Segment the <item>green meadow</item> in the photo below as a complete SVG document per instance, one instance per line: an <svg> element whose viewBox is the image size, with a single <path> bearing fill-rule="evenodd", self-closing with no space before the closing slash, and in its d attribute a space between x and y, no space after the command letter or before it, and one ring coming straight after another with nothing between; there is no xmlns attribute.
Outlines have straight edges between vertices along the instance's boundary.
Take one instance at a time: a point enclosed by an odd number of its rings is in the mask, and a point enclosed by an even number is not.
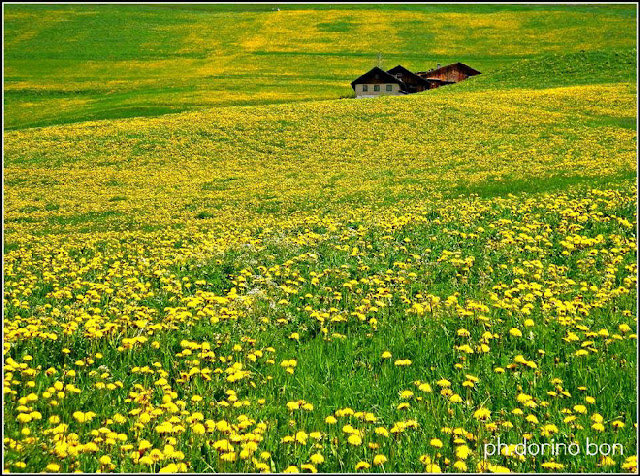
<svg viewBox="0 0 640 476"><path fill-rule="evenodd" d="M5 10L5 129L14 129L99 119L147 116L230 105L251 105L335 98L351 95L350 82L376 64L380 53L385 67L401 64L413 70L423 70L451 62L463 61L487 74L496 73L517 61L542 58L551 55L598 51L607 56L613 51L627 53L635 47L636 14L632 6L593 6L397 5L365 6L227 5L125 6L103 5L6 5ZM598 62L583 73L610 81L635 81L631 67L621 76L609 75L605 64ZM579 56L578 61L545 75L550 84L572 84L571 75L564 77L571 67L581 68Z"/></svg>
<svg viewBox="0 0 640 476"><path fill-rule="evenodd" d="M223 472L346 473L419 472L637 472L637 114L636 5L398 5L5 5L3 327L4 472ZM385 67L401 64L415 71L459 60L483 72L465 82L414 95L355 100L349 82L376 64L380 53ZM536 444L578 444L580 454L517 455L512 449L524 439ZM599 445L622 444L623 453L586 455L586 439ZM485 455L484 447L498 439L509 445L502 454Z"/></svg>

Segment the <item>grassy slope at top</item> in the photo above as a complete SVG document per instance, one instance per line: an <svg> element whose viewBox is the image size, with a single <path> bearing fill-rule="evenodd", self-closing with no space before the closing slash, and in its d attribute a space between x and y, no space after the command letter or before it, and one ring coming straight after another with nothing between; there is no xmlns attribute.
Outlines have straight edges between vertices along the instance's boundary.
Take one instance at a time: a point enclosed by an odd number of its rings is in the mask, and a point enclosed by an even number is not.
<svg viewBox="0 0 640 476"><path fill-rule="evenodd" d="M517 61L494 72L474 77L457 85L458 90L514 89L523 88L540 89L573 85L596 84L610 84L622 82L635 83L637 79L637 52L634 48L630 50L616 50L584 51L567 54L554 54Z"/></svg>
<svg viewBox="0 0 640 476"><path fill-rule="evenodd" d="M108 118L148 116L213 106L257 104L336 98L352 93L348 82L375 64L378 51L382 54L386 67L400 63L411 69L426 69L438 63L464 61L488 74L508 67L513 61L553 54L615 49L623 52L635 47L635 7L557 6L434 5L397 5L283 6L269 5L235 6L223 5L157 6L133 5L11 5L5 7L5 128L11 129Z"/></svg>

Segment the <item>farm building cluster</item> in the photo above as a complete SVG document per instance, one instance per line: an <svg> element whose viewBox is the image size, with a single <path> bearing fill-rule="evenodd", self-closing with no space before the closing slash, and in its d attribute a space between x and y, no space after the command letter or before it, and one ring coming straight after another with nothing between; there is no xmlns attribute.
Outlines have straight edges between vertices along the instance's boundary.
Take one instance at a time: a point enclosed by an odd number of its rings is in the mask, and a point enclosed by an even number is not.
<svg viewBox="0 0 640 476"><path fill-rule="evenodd" d="M437 65L437 67L428 71L412 72L400 65L386 71L379 67L375 67L352 82L351 85L355 92L357 98L375 97L382 95L399 95L415 93L459 82L471 76L480 74L480 72L463 63L456 63L443 66Z"/></svg>

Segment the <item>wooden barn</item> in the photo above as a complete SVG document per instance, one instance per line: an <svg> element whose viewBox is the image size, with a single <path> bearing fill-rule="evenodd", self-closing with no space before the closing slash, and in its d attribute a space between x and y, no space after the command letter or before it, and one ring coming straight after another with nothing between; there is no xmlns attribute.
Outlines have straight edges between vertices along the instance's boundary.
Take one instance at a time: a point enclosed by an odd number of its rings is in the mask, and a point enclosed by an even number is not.
<svg viewBox="0 0 640 476"><path fill-rule="evenodd" d="M351 85L355 92L357 98L361 98L374 97L382 95L397 95L406 94L405 85L401 80L378 67L374 67L369 71L356 79L352 81Z"/></svg>
<svg viewBox="0 0 640 476"><path fill-rule="evenodd" d="M482 73L462 63L455 63L442 67L438 65L436 69L414 73L399 64L386 72L377 66L354 80L351 85L355 92L357 98L365 98L386 95L401 95L420 92L459 82L469 77Z"/></svg>
<svg viewBox="0 0 640 476"><path fill-rule="evenodd" d="M408 93L414 93L426 90L431 89L431 83L427 80L424 79L400 65L398 65L386 72L401 80L404 85L404 90Z"/></svg>
<svg viewBox="0 0 640 476"><path fill-rule="evenodd" d="M428 78L424 80L429 83L429 88L427 89L434 89L443 86L447 85L454 84L453 82L440 79L432 78Z"/></svg>
<svg viewBox="0 0 640 476"><path fill-rule="evenodd" d="M417 75L424 79L430 80L438 80L450 84L459 82L466 79L471 76L481 74L480 72L463 63L454 63L441 67L439 66L435 69L427 71L417 72Z"/></svg>

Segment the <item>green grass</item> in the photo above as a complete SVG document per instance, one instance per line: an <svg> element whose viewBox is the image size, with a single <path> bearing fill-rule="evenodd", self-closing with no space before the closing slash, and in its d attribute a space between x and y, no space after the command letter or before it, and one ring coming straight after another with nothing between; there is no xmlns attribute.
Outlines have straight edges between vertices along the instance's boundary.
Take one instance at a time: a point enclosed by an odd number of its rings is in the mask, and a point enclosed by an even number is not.
<svg viewBox="0 0 640 476"><path fill-rule="evenodd" d="M483 462L482 445L499 435L503 442L519 443L525 433L544 443L543 425L556 425L555 441L619 441L626 453L610 467L587 455L555 458L569 472L620 472L637 447L637 170L636 7L583 5L391 5L12 5L5 7L4 282L4 465L13 472L39 472L56 462L62 471L156 472L174 459L136 465L137 444L144 438L161 450L168 440L156 431L158 422L174 417L184 426L174 442L191 472L254 472L252 458L224 464L212 442L231 436L216 430L198 436L190 417L237 423L241 414L267 425L254 457L267 450L272 472L308 463L311 453L322 452L321 472L354 472L357 463L383 453L389 462L370 471L423 472L422 455L431 456L443 471L453 471L456 444L445 428L459 428L471 450L469 472ZM462 60L484 73L463 83L420 94L363 101L336 99L349 94L349 81L372 65L379 50L388 66L400 63L413 69ZM51 430L59 424L52 417L59 416L68 442L96 443L99 451L70 455ZM510 459L494 456L490 461L518 472L542 471L543 458ZM343 416L335 426L324 419L344 407L376 414L376 425ZM378 442L380 448L350 445L342 428L348 423L365 430L365 443ZM282 442L297 431L322 432L318 446ZM209 343L216 357L182 353L184 340ZM417 426L386 438L372 431L413 419ZM145 423L136 410L153 411L131 393L146 390L157 415ZM435 383L446 378L465 401L453 404ZM57 380L74 383L82 392L60 395L48 390ZM237 361L251 374L231 383L224 371ZM126 436L132 447L104 442L104 427ZM96 419L81 425L73 416L74 411L95 411ZM288 411L287 402L313 402L313 411ZM164 373L167 384L134 369L146 366ZM183 376L192 368L215 369L210 378ZM225 296L235 288L240 298L222 304L208 295ZM132 350L123 349L124 338L149 338ZM232 389L247 406L223 405ZM18 415L38 410L42 418L19 424ZM398 408L405 390L415 392L410 408ZM479 407L492 411L487 423L473 417ZM279 365L284 359L298 361L293 375ZM99 389L95 383L119 381L123 388ZM434 392L421 394L414 382L429 382ZM418 311L430 298L442 300L432 310ZM599 414L605 423L602 434L591 426ZM520 394L533 396L535 407L520 403ZM445 443L440 451L428 444L436 436ZM513 363L518 354L537 367ZM479 379L473 389L463 384L471 375ZM394 366L395 359L411 359L411 366ZM254 350L264 351L264 357L248 359ZM185 408L166 406L166 396ZM24 367L7 370L12 358ZM98 462L108 454L115 467ZM480 352L484 338L491 350Z"/></svg>
<svg viewBox="0 0 640 476"><path fill-rule="evenodd" d="M481 75L459 84L455 87L466 90L530 88L539 89L577 85L594 84L611 84L620 82L633 83L637 82L637 52L634 48L629 50L612 50L584 51L568 54L551 54L515 62L490 74Z"/></svg>
<svg viewBox="0 0 640 476"><path fill-rule="evenodd" d="M637 175L637 170L629 170L625 172L604 177L589 177L577 175L560 175L549 177L534 177L526 179L513 177L505 177L474 184L461 184L450 187L444 195L448 197L475 196L486 198L505 196L509 194L535 194L543 192L551 192L564 190L582 186L599 187L606 188L621 183L633 181Z"/></svg>
<svg viewBox="0 0 640 476"><path fill-rule="evenodd" d="M387 67L400 63L411 69L427 69L438 63L464 61L490 76L519 60L530 59L537 68L546 68L539 59L549 55L617 49L625 54L635 46L635 7L625 6L423 5L281 5L278 13L275 5L146 5L6 5L5 10L5 129L14 129L98 119L143 117L202 108L340 98L351 94L350 81L374 65L380 52ZM607 66L583 74L578 82L619 79L617 58L612 69ZM547 73L549 84L573 84L564 70ZM581 69L584 58L577 55L575 67ZM371 33L364 18L376 22ZM628 68L623 79L635 82ZM511 82L519 80L507 72ZM589 79L592 72L600 79Z"/></svg>

